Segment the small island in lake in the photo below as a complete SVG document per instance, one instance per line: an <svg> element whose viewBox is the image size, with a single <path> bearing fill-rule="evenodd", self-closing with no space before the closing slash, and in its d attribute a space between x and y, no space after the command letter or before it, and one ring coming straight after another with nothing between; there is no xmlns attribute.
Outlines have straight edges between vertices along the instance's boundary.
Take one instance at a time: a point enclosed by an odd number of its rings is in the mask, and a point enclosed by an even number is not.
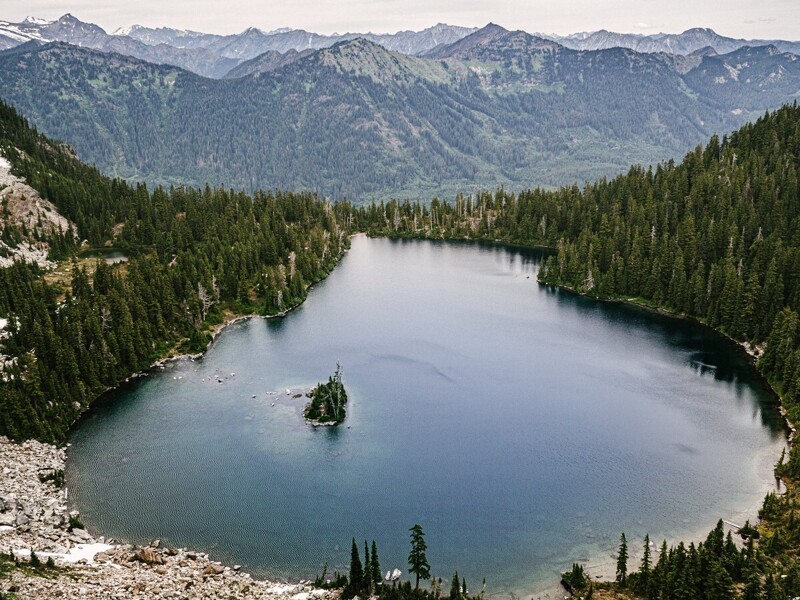
<svg viewBox="0 0 800 600"><path fill-rule="evenodd" d="M311 400L304 409L305 420L314 425L338 425L346 418L345 405L347 401L347 395L342 380L342 372L341 367L338 362L334 376L330 376L327 383L320 383L307 394Z"/></svg>

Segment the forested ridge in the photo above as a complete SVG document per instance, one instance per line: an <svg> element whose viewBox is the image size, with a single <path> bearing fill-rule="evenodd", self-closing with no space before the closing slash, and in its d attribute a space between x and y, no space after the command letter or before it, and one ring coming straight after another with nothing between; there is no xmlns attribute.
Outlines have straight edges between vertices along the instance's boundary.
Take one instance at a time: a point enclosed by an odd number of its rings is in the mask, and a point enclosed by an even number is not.
<svg viewBox="0 0 800 600"><path fill-rule="evenodd" d="M16 174L23 176L77 225L79 237L94 246L111 239L131 256L123 271L99 261L91 274L73 262L71 284L64 288L44 282L40 268L20 262L0 271L0 316L10 318L0 345L3 366L0 387L0 435L62 442L72 421L104 390L147 367L173 347L194 352L204 349L210 339L209 328L222 321L225 312L240 314L275 314L303 301L307 286L327 275L349 243L345 203L334 206L309 194L259 193L252 196L220 189L148 189L109 179L78 161L65 146L57 145L38 135L13 109L0 104L0 152L12 162ZM62 254L77 250L66 231L51 240L54 250Z"/></svg>

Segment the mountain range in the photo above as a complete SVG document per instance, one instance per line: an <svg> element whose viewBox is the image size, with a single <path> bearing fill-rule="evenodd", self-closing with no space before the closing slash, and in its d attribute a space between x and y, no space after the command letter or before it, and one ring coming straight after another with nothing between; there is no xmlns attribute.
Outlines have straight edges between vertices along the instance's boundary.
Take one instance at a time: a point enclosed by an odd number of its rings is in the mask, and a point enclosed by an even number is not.
<svg viewBox="0 0 800 600"><path fill-rule="evenodd" d="M282 28L266 32L252 26L238 34L222 35L163 27L154 28L137 25L118 29L110 34L97 25L84 22L69 13L54 21L29 17L18 24L0 20L0 49L7 49L30 41L47 42L58 41L109 52L115 52L159 64L169 64L212 78L237 77L282 66L311 51L329 47L337 43L362 37L389 50L410 55L422 55L435 52L477 31L478 29L441 24L419 31L401 31L394 34L353 33L325 35L297 29ZM600 50L614 48L626 48L642 53L661 53L684 56L700 53L726 54L747 46L773 46L782 52L800 53L800 42L781 40L750 40L725 37L707 28L693 28L679 34L654 34L648 35L610 32L605 30L564 35L533 33L534 37L552 41L572 50Z"/></svg>
<svg viewBox="0 0 800 600"><path fill-rule="evenodd" d="M794 54L780 52L775 46L741 48L725 55L699 53L685 57L617 48L595 51L576 51L540 37L489 25L448 45L435 47L420 57L394 52L364 38L343 41L321 50L298 52L295 61L233 79L209 79L183 69L60 42L25 44L0 53L1 97L15 106L43 132L72 144L80 156L110 174L161 184L219 184L252 190L258 188L310 189L329 196L362 199L387 196L424 197L503 185L516 189L533 185L553 186L615 174L635 163L649 164L680 156L715 132L724 133L800 95L800 62Z"/></svg>
<svg viewBox="0 0 800 600"><path fill-rule="evenodd" d="M285 64L304 52L329 47L339 42L359 38L367 39L390 50L412 55L421 54L437 46L449 44L476 30L468 28L439 24L421 31L401 31L394 34L353 33L325 35L300 30L280 29L268 32L251 27L236 35L218 35L166 28L148 28L136 25L132 27L120 29L110 34L97 25L84 22L69 13L56 20L50 21L29 17L21 23L0 22L0 49L8 49L30 41L43 42L59 41L107 52L114 52L159 64L174 65L207 77L222 78L243 63L268 53L261 64ZM285 57L275 60L277 53Z"/></svg>
<svg viewBox="0 0 800 600"><path fill-rule="evenodd" d="M661 33L648 35L625 33L618 33L602 30L594 32L578 33L564 36L541 34L536 35L555 41L568 48L579 50L599 50L617 47L632 49L638 52L653 53L659 52L677 55L686 55L710 49L719 54L725 54L746 46L763 46L770 45L776 47L779 51L800 54L800 41L752 39L739 39L723 36L708 28L693 28L678 34L669 34Z"/></svg>

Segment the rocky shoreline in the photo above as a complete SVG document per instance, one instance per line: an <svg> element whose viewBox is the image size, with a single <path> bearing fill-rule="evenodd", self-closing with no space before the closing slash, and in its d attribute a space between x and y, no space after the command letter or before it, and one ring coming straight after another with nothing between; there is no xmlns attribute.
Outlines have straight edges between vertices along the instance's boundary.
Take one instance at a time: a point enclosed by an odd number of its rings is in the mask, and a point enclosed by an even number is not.
<svg viewBox="0 0 800 600"><path fill-rule="evenodd" d="M31 550L43 564L51 557L56 567L38 571L28 568L18 568L0 577L0 594L9 593L20 599L79 598L99 599L144 597L154 598L245 598L279 600L338 600L339 592L313 588L307 581L294 584L255 580L235 566L226 566L211 560L207 554L180 548L165 547L157 540L145 547L116 543L101 537L95 538L80 525L78 512L68 510L66 489L57 485L65 467L66 455L63 449L31 440L18 444L0 436L0 554L13 555L23 564L31 562ZM55 482L43 481L49 475Z"/></svg>

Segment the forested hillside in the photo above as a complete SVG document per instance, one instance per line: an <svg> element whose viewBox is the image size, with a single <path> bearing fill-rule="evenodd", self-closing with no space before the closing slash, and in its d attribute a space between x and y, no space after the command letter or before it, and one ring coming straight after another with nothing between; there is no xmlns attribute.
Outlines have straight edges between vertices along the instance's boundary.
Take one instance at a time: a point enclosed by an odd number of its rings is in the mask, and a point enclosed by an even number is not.
<svg viewBox="0 0 800 600"><path fill-rule="evenodd" d="M350 40L296 59L268 72L227 80L207 79L180 69L60 43L16 48L0 54L0 70L5 75L0 97L14 105L46 134L72 144L82 159L112 176L165 185L223 185L245 190L268 189L312 190L327 197L369 201L374 198L427 198L501 186L517 191L533 185L554 186L623 173L630 164L648 164L681 155L716 132L727 132L796 97L800 87L800 60L771 48L742 49L725 56L676 57L618 49L579 52L525 33L489 26L424 58L394 53L364 39Z"/></svg>
<svg viewBox="0 0 800 600"><path fill-rule="evenodd" d="M0 153L11 161L17 174L24 177L77 225L80 237L95 246L111 238L132 257L122 270L99 261L91 274L73 265L71 284L64 288L44 282L40 269L20 262L0 271L0 316L10 319L0 343L0 435L63 442L67 429L81 411L103 391L149 365L175 345L182 351L201 351L209 341L208 328L222 320L224 312L269 314L287 310L304 299L307 285L327 275L348 245L347 204L335 207L308 194L262 193L251 196L219 189L148 190L104 177L94 169L83 165L65 148L40 137L10 108L0 104ZM61 253L75 251L67 236L59 244Z"/></svg>

